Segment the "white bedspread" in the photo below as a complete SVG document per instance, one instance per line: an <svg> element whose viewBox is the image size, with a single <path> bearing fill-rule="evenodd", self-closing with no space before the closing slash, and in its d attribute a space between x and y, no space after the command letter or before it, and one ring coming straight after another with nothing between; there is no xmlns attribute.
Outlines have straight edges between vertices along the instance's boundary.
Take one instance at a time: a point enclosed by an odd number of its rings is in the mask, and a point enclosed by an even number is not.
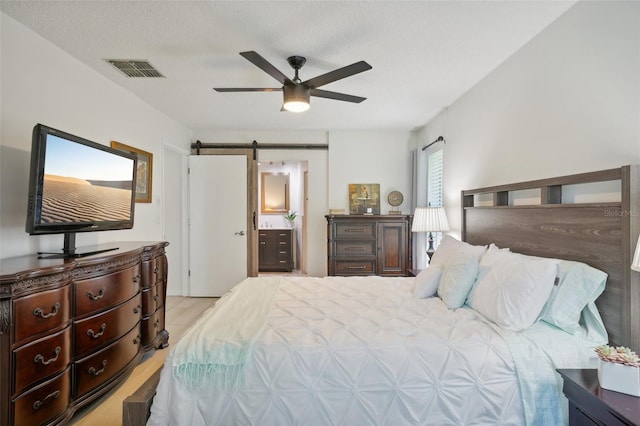
<svg viewBox="0 0 640 426"><path fill-rule="evenodd" d="M413 278L350 277L307 278L289 277L283 279L273 301L264 329L256 341L246 367L246 383L231 391L212 386L190 393L172 374L172 353L168 356L153 404L149 425L413 425L523 425L525 421L514 362L504 339L471 309L448 310L439 298L417 299L412 296ZM562 333L549 327L549 332Z"/></svg>

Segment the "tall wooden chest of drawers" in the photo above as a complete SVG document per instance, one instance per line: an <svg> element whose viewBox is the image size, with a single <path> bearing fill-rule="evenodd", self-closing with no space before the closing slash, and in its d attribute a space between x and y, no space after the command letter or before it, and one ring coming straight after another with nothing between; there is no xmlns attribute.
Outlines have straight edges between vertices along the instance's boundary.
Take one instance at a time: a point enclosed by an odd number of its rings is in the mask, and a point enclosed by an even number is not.
<svg viewBox="0 0 640 426"><path fill-rule="evenodd" d="M104 253L73 259L38 259L36 255L0 260L0 390L0 425L53 425L66 423L77 409L96 399L125 379L141 358L145 350L168 345L168 334L164 328L164 310L167 265L164 242L154 243L123 242L91 247L97 249L118 248Z"/></svg>
<svg viewBox="0 0 640 426"><path fill-rule="evenodd" d="M294 268L295 232L293 229L259 229L259 271L284 271L291 272Z"/></svg>
<svg viewBox="0 0 640 426"><path fill-rule="evenodd" d="M327 215L328 248L328 275L334 276L365 275L398 276L405 276L412 267L412 238L411 231L412 215Z"/></svg>

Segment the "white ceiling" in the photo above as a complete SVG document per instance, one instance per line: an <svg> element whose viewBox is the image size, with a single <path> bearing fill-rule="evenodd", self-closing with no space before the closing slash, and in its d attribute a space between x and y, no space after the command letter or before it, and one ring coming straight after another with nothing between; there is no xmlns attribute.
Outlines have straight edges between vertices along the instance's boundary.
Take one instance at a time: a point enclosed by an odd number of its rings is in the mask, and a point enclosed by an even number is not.
<svg viewBox="0 0 640 426"><path fill-rule="evenodd" d="M191 129L263 130L413 129L424 124L474 85L574 4L574 0L444 1L189 1L2 1L0 10L32 29L88 66ZM299 74L305 80L363 59L373 66L372 70L326 85L322 89L367 97L363 103L357 104L311 97L311 110L300 114L280 112L282 93L216 93L212 87L278 87L275 80L237 53L255 50L286 75L293 77L293 71L285 60L290 55L302 55L308 59ZM106 58L125 59L146 59L166 77L153 79L128 78L106 62Z"/></svg>

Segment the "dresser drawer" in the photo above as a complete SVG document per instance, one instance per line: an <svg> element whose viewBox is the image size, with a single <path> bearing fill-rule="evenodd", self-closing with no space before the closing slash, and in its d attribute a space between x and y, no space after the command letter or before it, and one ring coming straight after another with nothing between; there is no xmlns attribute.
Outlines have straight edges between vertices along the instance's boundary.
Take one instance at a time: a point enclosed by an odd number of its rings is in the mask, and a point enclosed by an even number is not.
<svg viewBox="0 0 640 426"><path fill-rule="evenodd" d="M154 270L156 273L156 282L163 282L166 277L168 272L168 268L166 256L163 255L156 258L156 266Z"/></svg>
<svg viewBox="0 0 640 426"><path fill-rule="evenodd" d="M333 237L343 239L376 239L376 223L336 223L334 228L335 236Z"/></svg>
<svg viewBox="0 0 640 426"><path fill-rule="evenodd" d="M15 389L13 394L20 394L25 388L62 370L71 362L71 325L64 329L64 330L50 336L21 347L13 352L14 365L14 371L19 371L15 379Z"/></svg>
<svg viewBox="0 0 640 426"><path fill-rule="evenodd" d="M288 250L289 249L291 245L290 241L282 240L278 240L276 243L277 250L278 249L284 249Z"/></svg>
<svg viewBox="0 0 640 426"><path fill-rule="evenodd" d="M275 235L278 241L283 241L289 243L291 239L291 231L287 230L283 231L277 231L276 230Z"/></svg>
<svg viewBox="0 0 640 426"><path fill-rule="evenodd" d="M142 292L142 301L143 311L142 313L143 317L149 316L155 312L159 307L163 305L162 300L163 297L161 292L162 287L161 284L157 284L152 287L148 289L144 289Z"/></svg>
<svg viewBox="0 0 640 426"><path fill-rule="evenodd" d="M65 412L69 404L70 400L71 379L70 368L67 368L63 373L47 382L22 395L16 399L12 401L14 412L14 423L17 425L38 425L46 423Z"/></svg>
<svg viewBox="0 0 640 426"><path fill-rule="evenodd" d="M376 253L376 241L370 241L335 241L335 250L336 256L374 256Z"/></svg>
<svg viewBox="0 0 640 426"><path fill-rule="evenodd" d="M75 397L81 396L98 386L107 381L116 374L120 372L127 364L133 360L140 349L140 338L138 326L136 327L123 337L97 353L89 357L74 363L76 383L76 390Z"/></svg>
<svg viewBox="0 0 640 426"><path fill-rule="evenodd" d="M277 257L280 263L287 263L289 262L291 257L290 254L290 250L286 249L280 248L277 253Z"/></svg>
<svg viewBox="0 0 640 426"><path fill-rule="evenodd" d="M376 260L363 260L359 261L349 260L339 260L335 259L335 275L370 275L375 274L376 268L375 269Z"/></svg>
<svg viewBox="0 0 640 426"><path fill-rule="evenodd" d="M14 316L17 320L14 325L14 342L17 343L25 339L56 328L64 324L70 320L71 310L70 286L67 285L58 289L38 293L33 295L15 299L13 306Z"/></svg>
<svg viewBox="0 0 640 426"><path fill-rule="evenodd" d="M75 352L76 357L81 357L94 349L99 347L123 335L129 331L140 321L142 308L141 305L141 295L139 294L128 301L116 307L98 315L74 322L75 348Z"/></svg>
<svg viewBox="0 0 640 426"><path fill-rule="evenodd" d="M162 262L158 258L154 258L141 262L141 269L144 279L141 283L141 288L149 288L155 284L162 275Z"/></svg>
<svg viewBox="0 0 640 426"><path fill-rule="evenodd" d="M165 328L165 320L164 315L165 313L163 309L159 309L154 313L150 316L142 319L141 323L142 339L142 344L146 345L153 341L158 333Z"/></svg>
<svg viewBox="0 0 640 426"><path fill-rule="evenodd" d="M96 312L127 300L136 294L139 290L140 272L140 264L117 272L94 278L76 281L75 290L76 316L81 316Z"/></svg>

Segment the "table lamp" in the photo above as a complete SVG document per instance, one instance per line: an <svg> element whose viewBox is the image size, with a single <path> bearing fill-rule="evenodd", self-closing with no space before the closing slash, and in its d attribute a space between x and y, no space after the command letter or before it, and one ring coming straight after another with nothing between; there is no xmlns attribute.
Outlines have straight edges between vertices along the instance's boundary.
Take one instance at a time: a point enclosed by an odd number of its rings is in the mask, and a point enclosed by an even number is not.
<svg viewBox="0 0 640 426"><path fill-rule="evenodd" d="M427 251L427 254L430 260L434 252L433 241L433 232L438 232L449 231L449 227L445 211L443 207L418 207L415 209L412 227L412 232L429 232L428 240L429 244Z"/></svg>

